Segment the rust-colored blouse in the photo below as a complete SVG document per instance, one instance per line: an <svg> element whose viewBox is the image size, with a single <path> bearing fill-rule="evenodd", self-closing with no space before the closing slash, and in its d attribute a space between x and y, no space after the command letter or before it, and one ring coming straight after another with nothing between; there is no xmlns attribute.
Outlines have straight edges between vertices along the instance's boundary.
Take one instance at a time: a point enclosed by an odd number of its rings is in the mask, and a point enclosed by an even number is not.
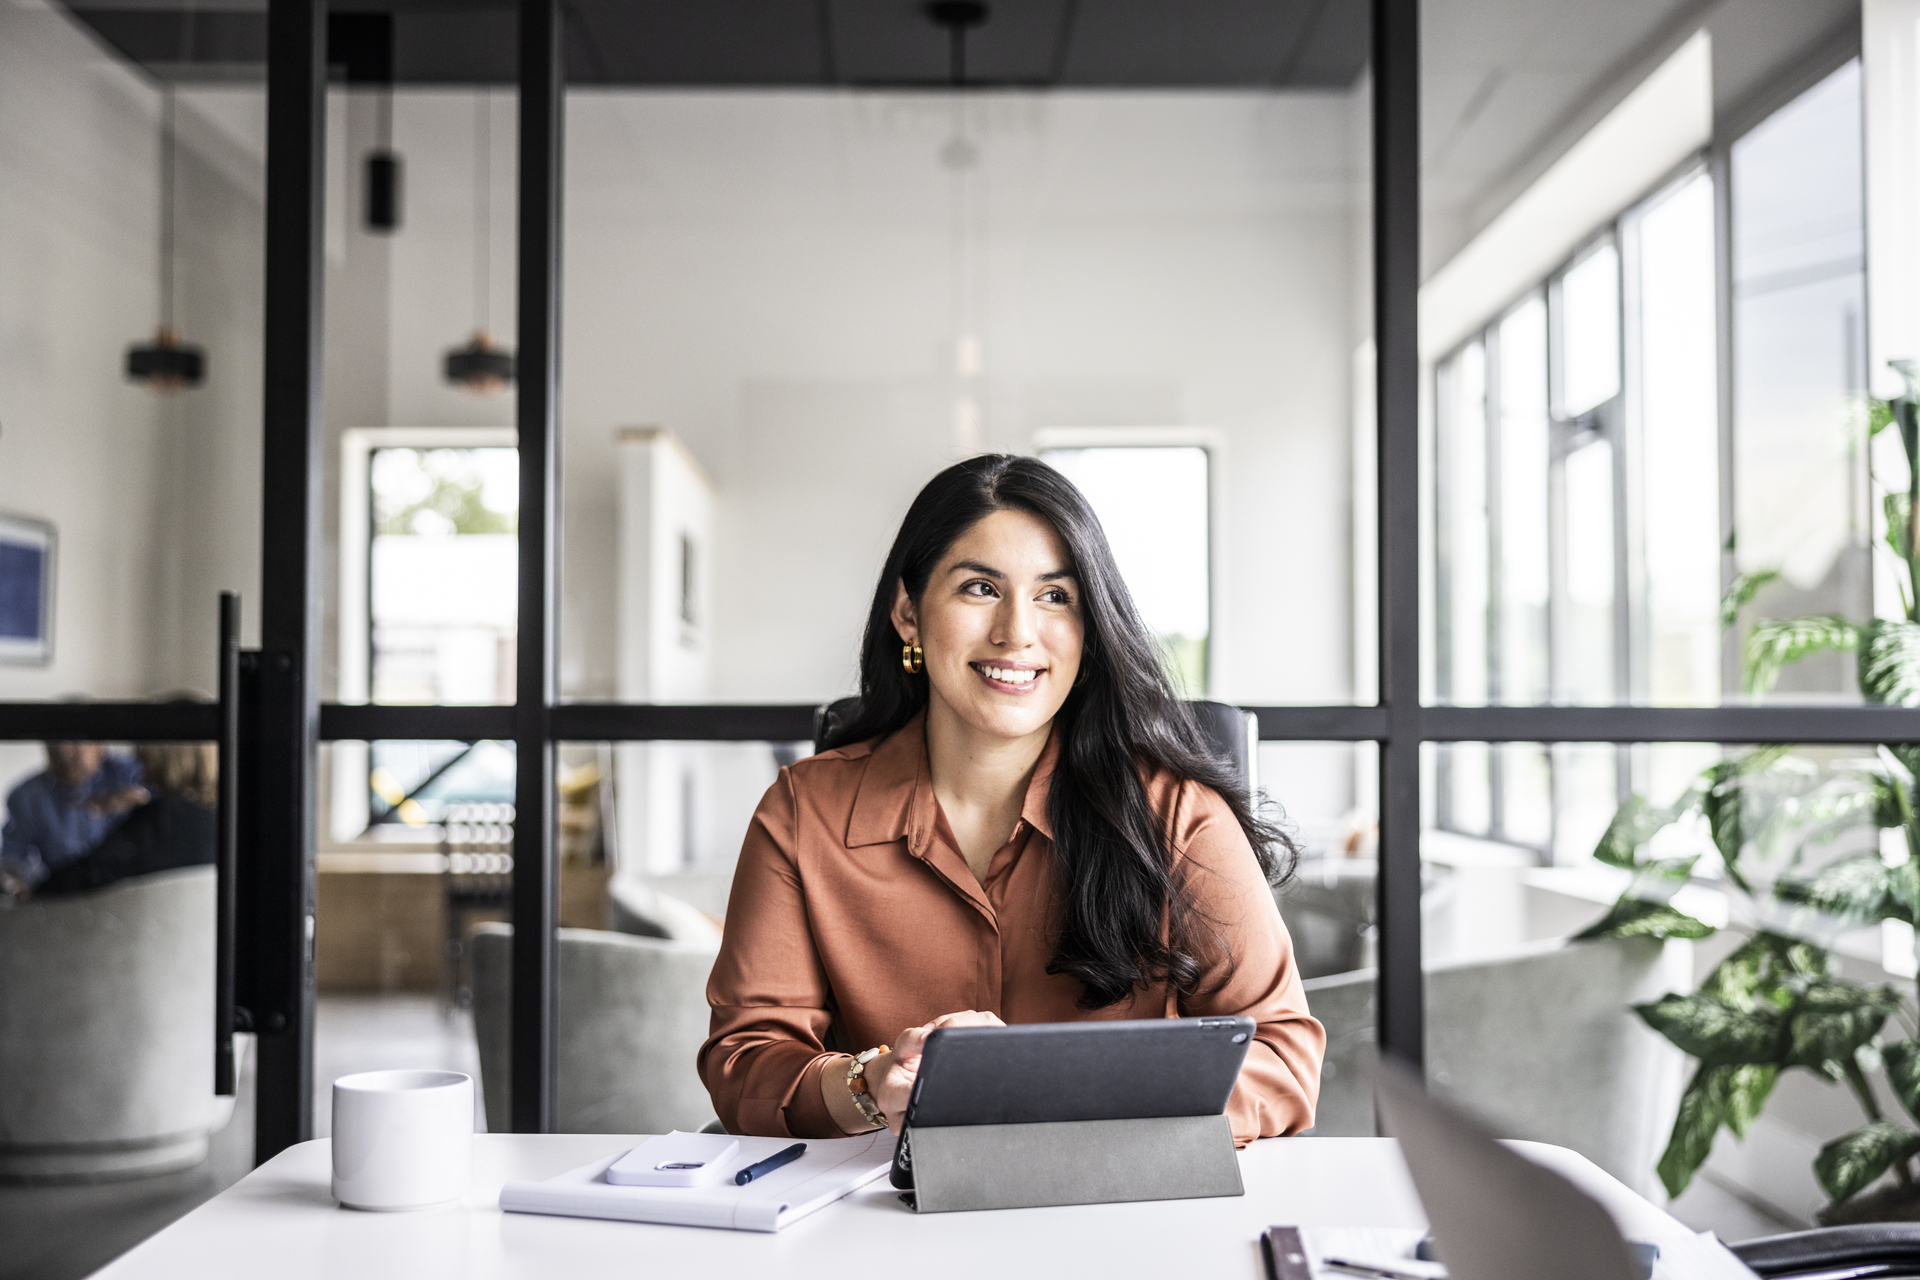
<svg viewBox="0 0 1920 1280"><path fill-rule="evenodd" d="M857 1051L897 1040L903 1029L967 1008L994 1012L1006 1023L1249 1014L1259 1025L1227 1109L1237 1141L1296 1132L1311 1125L1326 1034L1309 1013L1288 936L1245 836L1216 792L1196 784L1150 779L1148 796L1170 827L1197 910L1227 946L1200 952L1200 993L1176 1005L1159 986L1103 1010L1081 1011L1079 980L1046 972L1056 925L1056 882L1045 803L1058 742L1050 742L1035 771L1014 836L994 855L983 886L954 846L931 786L922 717L885 739L830 751L784 768L753 816L735 875L721 949L709 981L710 1034L697 1063L721 1121L733 1133L804 1138L842 1135L821 1097L820 1074L845 1058L826 1049L830 1027L838 1049Z"/></svg>

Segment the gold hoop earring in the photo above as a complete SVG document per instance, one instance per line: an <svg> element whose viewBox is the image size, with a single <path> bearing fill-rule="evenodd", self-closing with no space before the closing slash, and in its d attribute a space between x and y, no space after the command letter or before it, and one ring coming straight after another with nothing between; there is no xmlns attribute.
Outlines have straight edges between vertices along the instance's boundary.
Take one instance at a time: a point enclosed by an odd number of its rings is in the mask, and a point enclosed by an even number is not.
<svg viewBox="0 0 1920 1280"><path fill-rule="evenodd" d="M905 644L902 650L902 667L909 674L920 674L924 668L924 651L920 645Z"/></svg>

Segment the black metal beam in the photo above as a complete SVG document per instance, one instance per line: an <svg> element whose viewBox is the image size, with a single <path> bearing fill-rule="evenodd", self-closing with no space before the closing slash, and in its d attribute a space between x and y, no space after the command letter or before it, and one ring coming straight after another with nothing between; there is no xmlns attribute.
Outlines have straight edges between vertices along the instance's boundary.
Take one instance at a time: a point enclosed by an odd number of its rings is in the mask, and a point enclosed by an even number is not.
<svg viewBox="0 0 1920 1280"><path fill-rule="evenodd" d="M1344 742L1379 741L1387 736L1388 717L1385 708L1376 706L1249 706L1240 708L1257 716L1260 740L1265 741L1311 741Z"/></svg>
<svg viewBox="0 0 1920 1280"><path fill-rule="evenodd" d="M564 741L645 741L649 740L798 742L812 740L814 704L758 705L705 705L570 703L552 708L554 738Z"/></svg>
<svg viewBox="0 0 1920 1280"><path fill-rule="evenodd" d="M1379 697L1386 721L1380 754L1379 956L1376 1027L1380 1051L1418 1068L1424 1062L1424 1002L1421 960L1420 775L1420 574L1417 302L1420 266L1420 148L1418 0L1372 0L1373 250L1379 545Z"/></svg>
<svg viewBox="0 0 1920 1280"><path fill-rule="evenodd" d="M320 709L320 737L323 741L430 740L477 741L485 739L506 740L514 738L514 708L510 706L476 706L324 704Z"/></svg>
<svg viewBox="0 0 1920 1280"><path fill-rule="evenodd" d="M284 1148L310 1138L314 983L312 952L314 900L313 776L318 718L316 686L319 618L321 331L326 0L269 0L266 161L261 617L256 754L249 771L258 825L241 844L248 854L240 875L249 894L241 903L259 939L252 979L258 1047L255 1157L262 1162Z"/></svg>
<svg viewBox="0 0 1920 1280"><path fill-rule="evenodd" d="M184 702L168 703L102 702L76 703L0 702L0 741L92 741L111 742L216 741L219 729L219 711L216 705Z"/></svg>
<svg viewBox="0 0 1920 1280"><path fill-rule="evenodd" d="M1731 706L1694 708L1606 707L1512 707L1426 708L1422 716L1424 738L1433 741L1785 743L1789 744L1920 743L1920 709L1857 706Z"/></svg>
<svg viewBox="0 0 1920 1280"><path fill-rule="evenodd" d="M564 23L561 0L520 0L517 421L520 476L517 685L512 727L517 756L515 797L510 1085L512 1130L550 1133L554 1124L554 1083L557 1030L557 860L553 804L554 754L550 716L556 698L559 496L559 372L561 195Z"/></svg>
<svg viewBox="0 0 1920 1280"><path fill-rule="evenodd" d="M1920 742L1920 708L1846 706L1600 707L1429 707L1422 710L1420 731L1426 741L1551 742L1662 742L1832 744ZM657 704L567 703L550 707L548 721L553 741L808 741L814 704ZM76 703L0 702L0 741L84 740L114 742L216 740L219 709L207 703ZM511 740L514 736L514 707L322 704L319 709L319 740ZM1244 706L1258 716L1262 741L1387 742L1391 735L1389 712L1382 706Z"/></svg>

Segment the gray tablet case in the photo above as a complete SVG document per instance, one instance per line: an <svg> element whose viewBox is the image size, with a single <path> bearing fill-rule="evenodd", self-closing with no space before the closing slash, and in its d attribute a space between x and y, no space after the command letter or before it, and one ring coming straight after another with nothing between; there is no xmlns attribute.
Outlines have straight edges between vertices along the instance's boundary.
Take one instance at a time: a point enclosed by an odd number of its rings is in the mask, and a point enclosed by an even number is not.
<svg viewBox="0 0 1920 1280"><path fill-rule="evenodd" d="M1244 1194L1225 1106L1254 1030L1253 1019L1238 1017L1024 1025L1019 1027L942 1029L930 1037L909 1108L893 1181L912 1185L915 1208L929 1212L1227 1196Z"/></svg>

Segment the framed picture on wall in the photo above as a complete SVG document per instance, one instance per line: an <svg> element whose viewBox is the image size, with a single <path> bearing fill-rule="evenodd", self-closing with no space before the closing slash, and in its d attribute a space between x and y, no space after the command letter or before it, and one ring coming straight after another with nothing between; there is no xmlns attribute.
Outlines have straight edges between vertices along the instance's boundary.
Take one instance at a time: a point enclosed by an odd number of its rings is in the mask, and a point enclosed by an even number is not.
<svg viewBox="0 0 1920 1280"><path fill-rule="evenodd" d="M52 660L53 597L56 532L50 523L0 513L0 665L44 665Z"/></svg>

